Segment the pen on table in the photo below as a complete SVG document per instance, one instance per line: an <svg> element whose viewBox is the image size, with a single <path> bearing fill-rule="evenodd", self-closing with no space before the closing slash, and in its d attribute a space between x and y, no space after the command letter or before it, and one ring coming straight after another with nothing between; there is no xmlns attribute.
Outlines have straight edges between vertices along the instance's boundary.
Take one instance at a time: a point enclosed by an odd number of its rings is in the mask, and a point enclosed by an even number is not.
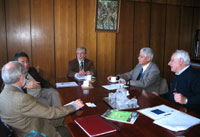
<svg viewBox="0 0 200 137"><path fill-rule="evenodd" d="M172 114L170 113L166 114L163 116L167 116Z"/></svg>

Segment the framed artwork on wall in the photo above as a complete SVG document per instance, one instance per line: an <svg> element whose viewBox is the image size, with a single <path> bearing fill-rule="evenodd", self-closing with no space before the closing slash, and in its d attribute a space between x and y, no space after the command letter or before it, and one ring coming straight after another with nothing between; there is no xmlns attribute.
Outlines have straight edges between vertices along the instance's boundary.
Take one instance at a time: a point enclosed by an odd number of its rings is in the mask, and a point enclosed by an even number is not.
<svg viewBox="0 0 200 137"><path fill-rule="evenodd" d="M96 5L96 23L95 27L96 31L110 31L117 32L119 27L119 21L120 9L120 5L121 1L119 0L97 0Z"/></svg>

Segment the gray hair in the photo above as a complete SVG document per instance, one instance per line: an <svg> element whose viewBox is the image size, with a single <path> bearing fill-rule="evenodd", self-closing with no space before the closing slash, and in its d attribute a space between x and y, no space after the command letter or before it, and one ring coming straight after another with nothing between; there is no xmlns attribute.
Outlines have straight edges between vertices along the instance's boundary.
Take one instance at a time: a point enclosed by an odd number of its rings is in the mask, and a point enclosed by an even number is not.
<svg viewBox="0 0 200 137"><path fill-rule="evenodd" d="M84 50L84 52L86 55L87 51L85 47L78 47L76 50L76 51L80 50Z"/></svg>
<svg viewBox="0 0 200 137"><path fill-rule="evenodd" d="M182 58L184 63L184 64L189 65L190 63L190 57L187 51L181 50L175 50L177 51L173 54L176 55L174 57L175 59L179 59Z"/></svg>
<svg viewBox="0 0 200 137"><path fill-rule="evenodd" d="M12 84L17 82L18 81L19 81L21 75L25 73L24 65L21 63L17 61L11 61L9 62L3 66L1 73L3 82L6 84Z"/></svg>
<svg viewBox="0 0 200 137"><path fill-rule="evenodd" d="M154 54L151 48L144 47L146 48L142 48L140 51L140 52L144 52L145 53L145 57L150 57L151 62L153 59Z"/></svg>

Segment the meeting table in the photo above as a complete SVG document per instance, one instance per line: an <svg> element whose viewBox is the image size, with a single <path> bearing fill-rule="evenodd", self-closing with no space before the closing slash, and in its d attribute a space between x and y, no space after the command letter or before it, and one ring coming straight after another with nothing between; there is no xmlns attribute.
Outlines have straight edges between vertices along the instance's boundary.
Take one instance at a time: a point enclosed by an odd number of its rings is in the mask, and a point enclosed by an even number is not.
<svg viewBox="0 0 200 137"><path fill-rule="evenodd" d="M73 121L77 118L92 115L102 115L108 109L112 109L102 98L107 97L110 92L115 92L115 90L108 90L94 82L93 87L85 88L81 87L82 82L78 80L78 86L74 87L57 88L60 94L63 104L66 104L72 101L77 99L81 99L84 103L89 102L94 103L97 107L87 107L85 104L84 108L66 116L66 123L68 128L70 132L73 137L85 137L89 136ZM138 117L134 124L130 124L113 121L110 121L118 127L119 131L107 134L100 136L111 137L200 137L200 125L194 126L185 131L175 132L168 130L153 123L153 120L148 117L144 115L139 113ZM125 111L136 111L139 109L143 109L148 107L152 107L163 104L194 116L200 119L200 116L188 110L182 106L168 101L158 96L156 96L141 89L136 87L129 86L127 89L130 93L129 98L136 97L138 101L139 108L135 109L129 109ZM105 85L110 84L109 82L105 82ZM72 81L74 80L69 80Z"/></svg>

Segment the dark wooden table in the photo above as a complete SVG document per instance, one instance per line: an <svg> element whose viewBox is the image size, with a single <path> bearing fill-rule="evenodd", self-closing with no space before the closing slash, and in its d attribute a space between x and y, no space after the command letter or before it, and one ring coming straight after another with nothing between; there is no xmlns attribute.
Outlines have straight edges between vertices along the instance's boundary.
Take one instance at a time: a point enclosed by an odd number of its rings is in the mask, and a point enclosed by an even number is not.
<svg viewBox="0 0 200 137"><path fill-rule="evenodd" d="M76 99L81 99L85 102L83 103L90 102L95 103L97 107L93 108L88 108L90 107L85 106L83 110L80 110L74 113L67 116L66 115L66 120L68 128L72 135L72 136L77 137L87 137L87 135L79 126L75 124L74 119L78 117L82 117L84 116L98 114L100 115L104 113L108 108L110 108L108 104L107 104L103 101L103 97L107 97L109 92L113 92L115 91L110 91L96 85L94 88L87 90L82 89L81 86L75 87L63 88L59 88L58 90L63 98L64 103L68 103ZM176 137L180 136L191 137L200 137L200 125L195 126L185 131L181 132L173 132L171 131L156 125L152 123L154 121L153 120L141 114L140 113L138 118L134 124L128 124L117 122L111 122L113 123L121 129L117 132L104 135L106 137ZM195 116L199 117L198 116L191 112L187 112L187 111L188 110L183 107L170 102L160 97L158 97L141 90L141 89L133 87L128 88L128 89L130 93L130 98L136 96L138 100L138 103L140 107L138 109L146 108L147 107L151 107L162 104L172 107L181 111L183 111ZM136 111L136 109L130 109L132 110L127 110L130 111Z"/></svg>

